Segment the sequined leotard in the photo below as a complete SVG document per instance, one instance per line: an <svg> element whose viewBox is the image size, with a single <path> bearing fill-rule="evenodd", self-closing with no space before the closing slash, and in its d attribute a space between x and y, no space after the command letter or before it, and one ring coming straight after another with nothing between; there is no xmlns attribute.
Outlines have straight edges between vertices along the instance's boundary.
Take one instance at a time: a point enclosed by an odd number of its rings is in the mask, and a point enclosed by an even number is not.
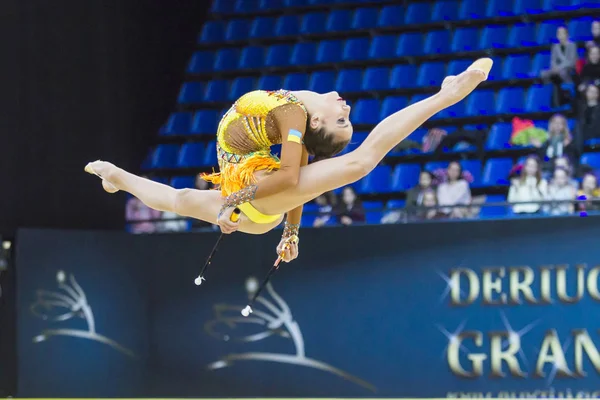
<svg viewBox="0 0 600 400"><path fill-rule="evenodd" d="M247 93L236 101L223 117L219 124L217 135L217 152L220 172L201 176L206 180L219 185L223 195L227 196L255 182L254 172L261 170L271 171L280 168L279 159L269 151L271 146L282 143L282 135L278 127L278 122L282 118L303 118L303 123L306 124L307 114L306 107L292 94L284 89L272 92L259 90Z"/></svg>

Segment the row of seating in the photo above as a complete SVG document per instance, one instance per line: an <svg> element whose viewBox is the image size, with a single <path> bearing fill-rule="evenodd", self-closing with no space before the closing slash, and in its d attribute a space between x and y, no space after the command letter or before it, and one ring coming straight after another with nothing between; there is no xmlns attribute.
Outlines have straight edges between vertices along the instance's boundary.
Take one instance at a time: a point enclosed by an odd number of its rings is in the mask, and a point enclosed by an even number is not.
<svg viewBox="0 0 600 400"><path fill-rule="evenodd" d="M367 8L354 10L339 10L328 13L322 12L310 13L303 16L293 15L285 15L278 17L259 17L253 20L243 19L234 19L227 22L219 21L210 21L205 24L197 40L201 44L209 44L230 41L244 41L255 39L266 39L270 38L352 31L363 29L379 28L402 25L400 6L384 7L380 12L378 8ZM545 44L555 37L556 24L566 24L561 20L553 20L548 23L542 23L536 38L535 24L527 25L534 27L516 31L521 34L525 33L530 41ZM576 40L586 40L590 35L590 18L579 18L571 20L568 25L571 36ZM417 24L427 23L432 16L431 12L423 12L419 14L411 13L406 14L405 21L411 20ZM429 3L415 3L410 7L429 7ZM470 32L478 30L477 28L463 28L456 31ZM458 12L459 8L448 8L448 12L452 10ZM486 1L477 3L485 8ZM456 19L451 16L441 16L441 18ZM449 3L438 2L436 6L444 5ZM495 3L489 3L490 8Z"/></svg>
<svg viewBox="0 0 600 400"><path fill-rule="evenodd" d="M490 0L486 1L474 0L463 0L462 4L457 0L442 0L434 3L426 2L418 2L408 5L405 13L403 8L399 7L400 19L401 23L416 23L428 21L438 21L477 18L494 17L500 15L517 15L538 13L554 11L564 11L577 9L585 7L597 7L598 3L594 0ZM238 0L233 5L231 0L214 0L212 9L213 13L229 14L234 13L250 15L253 13L280 9L285 10L294 7L299 7L340 4L354 4L358 5L381 2L377 0L262 0L258 1ZM429 18L421 17L422 14L427 14Z"/></svg>

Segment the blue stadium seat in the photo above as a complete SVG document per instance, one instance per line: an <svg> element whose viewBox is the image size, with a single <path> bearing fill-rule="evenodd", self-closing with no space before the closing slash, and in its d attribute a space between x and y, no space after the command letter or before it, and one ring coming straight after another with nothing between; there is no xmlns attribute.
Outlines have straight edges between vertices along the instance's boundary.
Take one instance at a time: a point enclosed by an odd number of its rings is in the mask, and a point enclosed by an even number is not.
<svg viewBox="0 0 600 400"><path fill-rule="evenodd" d="M379 122L378 120L380 108L380 104L378 100L374 99L362 99L357 101L354 107L354 123L359 124L376 124Z"/></svg>
<svg viewBox="0 0 600 400"><path fill-rule="evenodd" d="M480 19L485 17L486 11L486 3L488 2L477 0L463 0L459 9L459 20Z"/></svg>
<svg viewBox="0 0 600 400"><path fill-rule="evenodd" d="M453 21L458 20L459 2L458 0L441 0L435 2L433 9L432 16L432 21Z"/></svg>
<svg viewBox="0 0 600 400"><path fill-rule="evenodd" d="M215 65L214 69L217 71L232 70L236 69L238 65L239 61L239 50L235 49L226 48L219 51L216 56Z"/></svg>
<svg viewBox="0 0 600 400"><path fill-rule="evenodd" d="M509 178L509 173L513 165L512 159L508 158L499 158L495 159L489 159L486 163L483 171L481 183L485 186L508 185L509 183L508 176Z"/></svg>
<svg viewBox="0 0 600 400"><path fill-rule="evenodd" d="M212 4L211 11L211 12L216 13L227 13L231 11L231 0L214 0Z"/></svg>
<svg viewBox="0 0 600 400"><path fill-rule="evenodd" d="M513 0L488 0L488 3L486 11L486 17L510 16L514 15L514 7Z"/></svg>
<svg viewBox="0 0 600 400"><path fill-rule="evenodd" d="M412 32L410 33L405 33L400 35L397 48L396 55L400 57L405 56L416 56L424 54L424 36L419 32Z"/></svg>
<svg viewBox="0 0 600 400"><path fill-rule="evenodd" d="M209 21L204 24L202 31L199 38L198 42L203 43L211 43L222 42L225 38L225 30L226 28L224 23L220 21Z"/></svg>
<svg viewBox="0 0 600 400"><path fill-rule="evenodd" d="M205 96L205 101L214 102L222 102L228 100L229 86L229 81L225 80L213 80L208 82L206 89Z"/></svg>
<svg viewBox="0 0 600 400"><path fill-rule="evenodd" d="M260 0L259 9L259 10L264 11L279 9L281 9L285 7L284 2L283 0Z"/></svg>
<svg viewBox="0 0 600 400"><path fill-rule="evenodd" d="M369 55L370 42L370 38L354 38L346 40L344 47L343 58L344 61L358 61L367 60Z"/></svg>
<svg viewBox="0 0 600 400"><path fill-rule="evenodd" d="M535 76L539 76L541 71L545 69L550 69L550 52L541 52L536 54L532 64L531 75Z"/></svg>
<svg viewBox="0 0 600 400"><path fill-rule="evenodd" d="M253 22L250 31L249 37L258 39L263 38L268 38L274 36L274 28L276 24L275 18L269 17L257 17Z"/></svg>
<svg viewBox="0 0 600 400"><path fill-rule="evenodd" d="M195 177L193 176L177 176L172 178L170 182L170 186L176 189L196 188L195 187Z"/></svg>
<svg viewBox="0 0 600 400"><path fill-rule="evenodd" d="M300 33L303 35L314 34L322 33L326 31L327 18L327 14L323 12L317 12L304 15L300 29Z"/></svg>
<svg viewBox="0 0 600 400"><path fill-rule="evenodd" d="M572 7L571 0L545 0L544 3L544 10L549 11L564 11L572 9Z"/></svg>
<svg viewBox="0 0 600 400"><path fill-rule="evenodd" d="M176 144L159 144L152 156L151 167L152 169L167 168L176 168L178 159L179 151L180 147Z"/></svg>
<svg viewBox="0 0 600 400"><path fill-rule="evenodd" d="M377 25L379 14L379 9L375 7L368 8L360 8L355 10L354 15L352 22L351 28L354 30L361 29L366 29L375 28Z"/></svg>
<svg viewBox="0 0 600 400"><path fill-rule="evenodd" d="M309 4L312 5L323 5L332 4L336 3L336 0L308 0ZM306 4L306 0L303 2L299 0L293 0L299 3L297 4L302 4L304 7Z"/></svg>
<svg viewBox="0 0 600 400"><path fill-rule="evenodd" d="M417 68L413 65L396 65L392 70L390 82L390 87L399 89L407 87L415 87L417 79Z"/></svg>
<svg viewBox="0 0 600 400"><path fill-rule="evenodd" d="M564 24L564 21L556 20L552 20L550 21L545 21L541 23L538 28L537 42L541 45L549 44L553 43L557 43L556 35L557 29L560 25Z"/></svg>
<svg viewBox="0 0 600 400"><path fill-rule="evenodd" d="M402 26L404 21L404 11L402 6L387 6L382 8L380 12L378 25L381 27L395 27Z"/></svg>
<svg viewBox="0 0 600 400"><path fill-rule="evenodd" d="M480 36L478 28L460 28L455 30L455 31L452 43L452 52L469 51L473 51L478 49L479 40Z"/></svg>
<svg viewBox="0 0 600 400"><path fill-rule="evenodd" d="M335 63L341 61L342 57L342 53L344 42L341 40L326 40L320 42L317 55L317 63L321 64L324 63Z"/></svg>
<svg viewBox="0 0 600 400"><path fill-rule="evenodd" d="M229 21L225 35L225 39L228 41L235 41L247 39L250 31L250 20L246 19L236 19Z"/></svg>
<svg viewBox="0 0 600 400"><path fill-rule="evenodd" d="M241 77L234 80L231 85L231 89L229 95L229 100L234 101L243 95L255 89L256 86L255 79L251 77Z"/></svg>
<svg viewBox="0 0 600 400"><path fill-rule="evenodd" d="M243 49L240 57L239 68L242 69L255 69L264 67L265 55L265 51L263 47L257 46L248 46Z"/></svg>
<svg viewBox="0 0 600 400"><path fill-rule="evenodd" d="M508 27L504 26L495 26L491 25L483 28L479 45L480 48L483 49L506 48L508 46L507 42L508 32Z"/></svg>
<svg viewBox="0 0 600 400"><path fill-rule="evenodd" d="M297 43L294 47L292 52L291 65L311 65L315 63L315 59L317 51L317 44L314 42L306 42L302 43Z"/></svg>
<svg viewBox="0 0 600 400"><path fill-rule="evenodd" d="M283 84L284 88L288 90L306 90L306 87L308 87L308 75L305 73L289 73L285 78Z"/></svg>
<svg viewBox="0 0 600 400"><path fill-rule="evenodd" d="M409 5L406 11L404 22L407 24L420 24L429 23L431 20L431 15L432 11L431 6L429 2L417 2Z"/></svg>
<svg viewBox="0 0 600 400"><path fill-rule="evenodd" d="M501 114L506 114L523 113L525 110L524 103L525 93L523 88L515 87L510 87L500 90L496 104L496 113Z"/></svg>
<svg viewBox="0 0 600 400"><path fill-rule="evenodd" d="M244 14L251 13L256 11L256 5L257 5L256 1L252 2L250 2L246 0L237 0L234 6L234 12L240 14Z"/></svg>
<svg viewBox="0 0 600 400"><path fill-rule="evenodd" d="M437 114L436 118L450 118L463 117L467 115L466 105L467 105L468 98L457 103Z"/></svg>
<svg viewBox="0 0 600 400"><path fill-rule="evenodd" d="M511 28L508 38L508 43L509 47L525 47L536 46L538 45L536 35L536 28L534 24L517 24Z"/></svg>
<svg viewBox="0 0 600 400"><path fill-rule="evenodd" d="M551 111L552 87L551 85L534 85L528 90L526 99L525 103L525 107L526 111L530 112L539 111Z"/></svg>
<svg viewBox="0 0 600 400"><path fill-rule="evenodd" d="M273 75L263 75L259 80L257 87L257 89L262 90L277 90L282 88L282 77Z"/></svg>
<svg viewBox="0 0 600 400"><path fill-rule="evenodd" d="M350 30L353 15L351 10L345 9L340 10L335 10L330 12L327 22L326 28L328 32L333 32L346 31Z"/></svg>
<svg viewBox="0 0 600 400"><path fill-rule="evenodd" d="M445 77L445 64L440 62L435 62L433 63L428 63L422 64L418 74L417 83L418 86L440 86L442 81Z"/></svg>
<svg viewBox="0 0 600 400"><path fill-rule="evenodd" d="M583 165L587 165L593 168L594 169L600 169L600 153L585 153L581 155L580 160L580 164Z"/></svg>
<svg viewBox="0 0 600 400"><path fill-rule="evenodd" d="M362 91L363 70L359 69L350 69L346 70L341 70L338 74L335 86L337 88L343 89L345 93L346 92L357 92Z"/></svg>
<svg viewBox="0 0 600 400"><path fill-rule="evenodd" d="M291 8L294 7L302 7L307 5L307 1L305 0L284 0L284 6L287 7Z"/></svg>
<svg viewBox="0 0 600 400"><path fill-rule="evenodd" d="M203 157L205 152L205 148L203 143L196 142L192 143L187 143L183 144L179 153L178 162L178 167L185 168L194 167L198 167L202 166Z"/></svg>
<svg viewBox="0 0 600 400"><path fill-rule="evenodd" d="M345 150L345 154L346 153L353 151L360 146L365 139L368 135L368 132L355 132L352 136L352 138Z"/></svg>
<svg viewBox="0 0 600 400"><path fill-rule="evenodd" d="M445 54L450 53L451 44L450 33L448 30L438 30L436 31L431 31L426 35L425 40L425 54Z"/></svg>
<svg viewBox="0 0 600 400"><path fill-rule="evenodd" d="M200 82L187 82L182 85L178 98L178 102L182 104L198 103L204 101L204 85Z"/></svg>
<svg viewBox="0 0 600 400"><path fill-rule="evenodd" d="M486 141L485 148L487 150L505 150L511 148L510 140L512 132L512 124L508 123L496 123L491 128Z"/></svg>
<svg viewBox="0 0 600 400"><path fill-rule="evenodd" d="M471 94L467 99L466 109L466 113L468 116L472 116L491 115L495 114L495 93L490 90L479 90Z"/></svg>
<svg viewBox="0 0 600 400"><path fill-rule="evenodd" d="M300 21L298 16L294 15L284 15L279 17L275 29L275 35L279 37L286 36L297 36L300 31Z"/></svg>
<svg viewBox="0 0 600 400"><path fill-rule="evenodd" d="M209 51L198 51L193 53L192 57L188 65L187 72L192 73L203 73L212 72L215 61L215 56L213 52Z"/></svg>
<svg viewBox="0 0 600 400"><path fill-rule="evenodd" d="M514 10L517 15L524 14L539 14L544 12L544 8L541 0L515 0Z"/></svg>
<svg viewBox="0 0 600 400"><path fill-rule="evenodd" d="M201 110L196 112L193 119L191 132L194 134L210 134L215 135L217 131L218 124L220 117L219 113L215 110Z"/></svg>
<svg viewBox="0 0 600 400"><path fill-rule="evenodd" d="M431 172L433 172L439 169L447 169L449 162L447 161L433 161L426 163L424 167L424 170Z"/></svg>
<svg viewBox="0 0 600 400"><path fill-rule="evenodd" d="M491 206L487 204L507 203L506 197L502 195L487 195L484 205L481 208L479 215L480 218L502 218L506 216L507 212L507 206Z"/></svg>
<svg viewBox="0 0 600 400"><path fill-rule="evenodd" d="M217 160L216 143L215 141L212 141L207 144L203 160L203 165L206 166L217 166L218 162Z"/></svg>
<svg viewBox="0 0 600 400"><path fill-rule="evenodd" d="M460 60L455 60L450 62L448 66L447 76L448 75L457 75L461 73L467 69L471 64L473 60L467 59L464 59Z"/></svg>
<svg viewBox="0 0 600 400"><path fill-rule="evenodd" d="M396 52L398 37L397 35L384 35L374 37L371 43L369 54L369 59L387 59L394 58Z"/></svg>
<svg viewBox="0 0 600 400"><path fill-rule="evenodd" d="M269 47L266 58L265 66L272 67L281 67L290 65L290 61L292 46L287 44L277 44Z"/></svg>
<svg viewBox="0 0 600 400"><path fill-rule="evenodd" d="M189 134L192 124L192 113L188 112L175 112L170 115L165 126L165 128L162 134L167 136L174 135L185 135Z"/></svg>
<svg viewBox="0 0 600 400"><path fill-rule="evenodd" d="M324 93L335 90L336 86L335 82L337 77L336 72L334 71L316 71L311 75L311 79L309 85L309 90L321 93Z"/></svg>
<svg viewBox="0 0 600 400"><path fill-rule="evenodd" d="M421 167L417 164L400 164L395 167L392 177L392 181L391 190L399 192L408 190L418 184Z"/></svg>
<svg viewBox="0 0 600 400"><path fill-rule="evenodd" d="M371 224L375 225L376 224L380 224L383 216L383 212L379 211L367 211L365 215L367 224Z"/></svg>
<svg viewBox="0 0 600 400"><path fill-rule="evenodd" d="M385 90L390 88L390 69L385 67L372 67L367 69L366 70L364 76L362 85L362 89L366 91L370 91Z"/></svg>
<svg viewBox="0 0 600 400"><path fill-rule="evenodd" d="M406 202L405 200L393 199L394 200L389 200L386 204L386 208L391 209L401 209L405 207L406 206Z"/></svg>
<svg viewBox="0 0 600 400"><path fill-rule="evenodd" d="M460 160L460 164L464 172L465 171L469 171L473 177L473 185L478 185L481 179L482 167L480 160Z"/></svg>
<svg viewBox="0 0 600 400"><path fill-rule="evenodd" d="M529 55L515 55L513 56L508 56L504 63L502 75L502 79L513 79L517 78L521 79L529 77L531 68Z"/></svg>
<svg viewBox="0 0 600 400"><path fill-rule="evenodd" d="M574 41L588 41L593 39L591 32L591 27L593 20L590 18L584 18L578 19L571 20L568 26L570 38Z"/></svg>
<svg viewBox="0 0 600 400"><path fill-rule="evenodd" d="M385 98L383 102L380 114L379 119L382 120L396 112L399 111L407 106L408 102L407 98L402 96L391 96Z"/></svg>
<svg viewBox="0 0 600 400"><path fill-rule="evenodd" d="M416 130L408 136L408 140L410 140L420 144L422 144L424 138L427 133L427 129L421 128Z"/></svg>
<svg viewBox="0 0 600 400"><path fill-rule="evenodd" d="M360 185L358 190L360 194L375 193L387 193L391 191L390 183L391 179L391 168L388 166L377 166L374 170L369 173L366 177L361 180ZM382 203L380 208L384 208Z"/></svg>

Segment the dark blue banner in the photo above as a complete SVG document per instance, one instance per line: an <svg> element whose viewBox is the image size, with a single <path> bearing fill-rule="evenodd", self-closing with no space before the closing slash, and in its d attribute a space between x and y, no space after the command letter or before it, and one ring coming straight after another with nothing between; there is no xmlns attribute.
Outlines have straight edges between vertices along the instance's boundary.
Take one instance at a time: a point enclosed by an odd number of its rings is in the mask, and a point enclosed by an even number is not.
<svg viewBox="0 0 600 400"><path fill-rule="evenodd" d="M598 218L563 218L534 220L428 224L302 230L300 260L281 267L247 319L239 314L274 261L279 232L264 236L226 236L200 288L193 283L217 237L213 234L153 236L140 237L109 233L22 231L19 237L17 265L19 269L19 396L38 396L355 397L455 397L459 396L508 397L600 397L600 327L595 317L600 308ZM107 388L106 378L119 383ZM94 329L90 328L90 311L94 317Z"/></svg>

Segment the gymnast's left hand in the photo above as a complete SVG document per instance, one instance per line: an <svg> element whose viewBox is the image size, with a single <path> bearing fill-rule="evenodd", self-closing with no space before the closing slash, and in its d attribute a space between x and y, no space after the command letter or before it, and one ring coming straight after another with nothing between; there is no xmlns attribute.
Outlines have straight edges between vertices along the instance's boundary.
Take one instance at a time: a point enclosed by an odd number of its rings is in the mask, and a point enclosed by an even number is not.
<svg viewBox="0 0 600 400"><path fill-rule="evenodd" d="M287 238L282 238L276 250L277 251L277 255L281 255L283 251L283 256L282 260L287 263L291 262L298 257L299 252L298 241L288 241Z"/></svg>

